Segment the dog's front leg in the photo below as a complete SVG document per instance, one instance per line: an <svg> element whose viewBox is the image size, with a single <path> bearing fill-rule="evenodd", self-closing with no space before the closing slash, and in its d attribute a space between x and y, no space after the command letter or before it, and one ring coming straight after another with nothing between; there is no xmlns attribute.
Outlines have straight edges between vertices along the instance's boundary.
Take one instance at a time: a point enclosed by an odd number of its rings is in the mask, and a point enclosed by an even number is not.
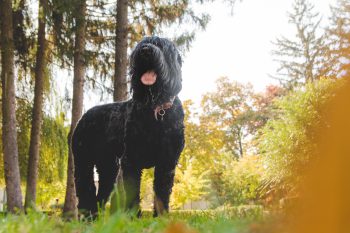
<svg viewBox="0 0 350 233"><path fill-rule="evenodd" d="M175 167L169 167L165 168L160 166L156 166L155 168L154 179L154 190L155 194L154 203L154 215L155 217L163 214L168 212L169 210L169 200L173 185L175 172Z"/></svg>
<svg viewBox="0 0 350 233"><path fill-rule="evenodd" d="M128 210L135 211L139 214L140 210L140 189L141 173L141 169L132 166L126 165L128 166L123 166L122 170L124 187L125 193L126 205L125 205Z"/></svg>

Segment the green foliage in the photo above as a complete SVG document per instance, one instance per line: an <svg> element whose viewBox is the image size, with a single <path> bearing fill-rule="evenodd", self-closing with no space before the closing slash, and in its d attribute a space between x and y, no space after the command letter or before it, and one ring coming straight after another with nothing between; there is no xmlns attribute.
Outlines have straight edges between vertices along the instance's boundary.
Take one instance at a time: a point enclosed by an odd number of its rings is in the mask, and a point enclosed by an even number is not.
<svg viewBox="0 0 350 233"><path fill-rule="evenodd" d="M292 92L283 98L275 102L275 118L266 124L262 131L262 135L259 139L259 146L267 172L265 177L270 183L274 183L288 191L293 191L303 176L310 165L313 153L316 149L315 139L317 138L317 129L327 127L327 122L322 117L326 104L331 100L334 95L335 90L342 84L342 80L335 81L327 80L321 80L313 84L308 84L302 89Z"/></svg>
<svg viewBox="0 0 350 233"><path fill-rule="evenodd" d="M50 217L44 214L40 213L31 212L27 214L17 215L8 215L0 217L0 232L3 233L11 232L12 233L28 233L61 232L81 232L87 228L86 224L84 224L77 222L64 222L61 218L55 217Z"/></svg>
<svg viewBox="0 0 350 233"><path fill-rule="evenodd" d="M247 155L238 160L233 160L230 155L224 154L223 153L221 163L212 168L210 172L211 188L208 197L212 206L212 207L229 206L235 206L245 204L249 204L257 202L259 197L259 190L262 180L263 168L258 156Z"/></svg>
<svg viewBox="0 0 350 233"><path fill-rule="evenodd" d="M206 188L208 187L209 181L207 177L208 172L201 172L201 168L199 164L194 160L188 159L185 164L183 161L176 169L175 183L170 204L173 209L177 209L182 207L185 204L190 201L196 201L203 197L207 192Z"/></svg>
<svg viewBox="0 0 350 233"><path fill-rule="evenodd" d="M222 174L223 189L226 192L221 196L225 198L225 203L227 204L236 205L254 203L258 198L258 188L261 183L262 179L263 170L257 156L246 156L239 160L240 161L234 160L230 161L226 164L226 168Z"/></svg>
<svg viewBox="0 0 350 233"><path fill-rule="evenodd" d="M46 116L44 118L42 130L42 139L40 151L39 176L39 180L49 183L59 181L63 182L65 179L67 163L68 147L67 139L68 131L68 127L64 127L64 120L61 115L54 119L50 118Z"/></svg>
<svg viewBox="0 0 350 233"><path fill-rule="evenodd" d="M27 175L28 159L29 148L30 140L31 125L32 115L32 109L30 105L27 101L22 99L23 100L18 101L17 104L16 114L17 124L17 133L18 141L17 139L18 148L18 152L20 171L21 179L24 180Z"/></svg>
<svg viewBox="0 0 350 233"><path fill-rule="evenodd" d="M154 197L153 186L154 172L154 168L150 169L147 169L143 170L141 181L140 195L141 197L141 205L142 209L149 209L147 210L153 209L153 203Z"/></svg>
<svg viewBox="0 0 350 233"><path fill-rule="evenodd" d="M66 173L66 159L68 151L67 136L68 132L68 128L64 126L64 121L63 114L54 118L48 115L44 115L42 130L42 139L40 151L39 174L39 180L48 183L59 181L64 181ZM26 180L27 174L28 153L29 147L30 137L32 108L28 102L24 99L19 99L17 102L17 108L16 112L17 122L18 146L20 171L22 181ZM4 179L3 157L1 152L0 161L0 180ZM2 146L2 140L0 146Z"/></svg>
<svg viewBox="0 0 350 233"><path fill-rule="evenodd" d="M31 109L29 105L25 100L21 99L17 101L16 119L17 118L17 134L18 139L17 141L18 145L19 161L21 177L26 176L27 162L28 153L29 147L31 120ZM4 169L3 154L1 149L0 154L0 177L1 183L4 183ZM2 140L0 140L0 145L2 149ZM1 129L0 134L2 138L2 131Z"/></svg>
<svg viewBox="0 0 350 233"><path fill-rule="evenodd" d="M63 203L65 195L65 184L66 183L57 181L51 183L39 182L37 189L37 206L42 210L48 210L53 211L60 208Z"/></svg>

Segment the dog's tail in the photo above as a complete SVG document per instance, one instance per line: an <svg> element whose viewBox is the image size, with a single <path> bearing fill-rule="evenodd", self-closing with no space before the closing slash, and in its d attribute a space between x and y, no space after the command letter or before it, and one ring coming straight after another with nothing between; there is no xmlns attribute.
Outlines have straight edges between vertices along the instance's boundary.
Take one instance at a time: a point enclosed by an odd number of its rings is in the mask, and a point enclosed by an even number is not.
<svg viewBox="0 0 350 233"><path fill-rule="evenodd" d="M84 131L88 130L84 126L84 119L82 118L77 125L74 131L72 136L71 147L73 153L74 159L74 171L75 179L76 193L78 200L78 207L79 211L88 213L93 215L97 213L97 207L96 188L94 182L94 162L93 157L91 153L88 148L90 143L85 140L87 139L83 136L89 133Z"/></svg>

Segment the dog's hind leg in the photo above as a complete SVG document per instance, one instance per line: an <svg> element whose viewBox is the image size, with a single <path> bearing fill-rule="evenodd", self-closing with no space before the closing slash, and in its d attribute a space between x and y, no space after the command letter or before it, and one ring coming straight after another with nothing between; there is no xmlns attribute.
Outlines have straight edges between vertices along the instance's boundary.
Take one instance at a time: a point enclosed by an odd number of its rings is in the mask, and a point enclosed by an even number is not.
<svg viewBox="0 0 350 233"><path fill-rule="evenodd" d="M95 215L97 213L97 209L96 188L94 183L94 179L93 168L94 166L92 161L86 158L84 159L82 154L76 153L74 157L75 161L75 172L74 170L75 178L76 192L78 199L78 209L84 214L85 210L89 214Z"/></svg>

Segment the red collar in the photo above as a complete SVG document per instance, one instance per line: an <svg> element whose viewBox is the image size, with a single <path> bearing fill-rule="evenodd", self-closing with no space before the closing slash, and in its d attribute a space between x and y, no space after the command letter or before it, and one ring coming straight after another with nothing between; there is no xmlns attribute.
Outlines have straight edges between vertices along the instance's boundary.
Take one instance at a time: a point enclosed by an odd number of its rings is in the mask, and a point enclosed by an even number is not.
<svg viewBox="0 0 350 233"><path fill-rule="evenodd" d="M158 114L161 118L159 119L163 120L163 118L166 112L164 111L171 108L175 99L175 96L174 96L170 98L169 102L167 102L157 106L156 107L154 110L154 116L157 121L158 119Z"/></svg>

